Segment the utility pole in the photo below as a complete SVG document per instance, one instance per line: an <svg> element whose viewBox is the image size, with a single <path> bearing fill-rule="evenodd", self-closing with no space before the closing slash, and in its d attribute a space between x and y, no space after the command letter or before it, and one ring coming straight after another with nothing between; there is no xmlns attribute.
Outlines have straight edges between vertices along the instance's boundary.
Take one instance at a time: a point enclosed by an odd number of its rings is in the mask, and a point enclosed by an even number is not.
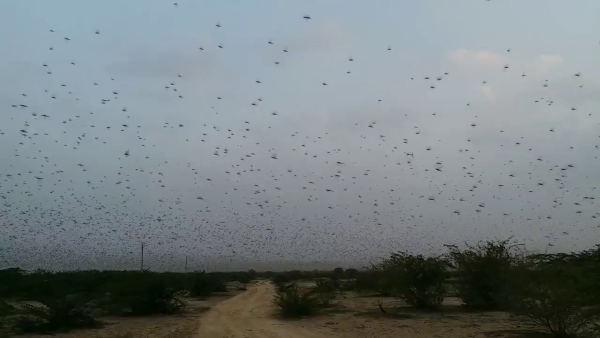
<svg viewBox="0 0 600 338"><path fill-rule="evenodd" d="M143 267L144 269L144 244L142 241L141 246L141 259L140 272L143 272L144 271Z"/></svg>
<svg viewBox="0 0 600 338"><path fill-rule="evenodd" d="M185 261L185 271L184 269L185 273L187 273L187 269L188 263L187 255L186 254Z"/></svg>

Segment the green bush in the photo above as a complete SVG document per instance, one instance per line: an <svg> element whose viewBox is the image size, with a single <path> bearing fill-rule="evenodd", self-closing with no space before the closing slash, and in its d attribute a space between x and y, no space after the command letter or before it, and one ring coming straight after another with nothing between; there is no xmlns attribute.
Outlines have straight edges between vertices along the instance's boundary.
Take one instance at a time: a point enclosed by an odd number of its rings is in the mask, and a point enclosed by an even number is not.
<svg viewBox="0 0 600 338"><path fill-rule="evenodd" d="M23 270L19 268L9 268L0 270L0 279L2 282L0 285L0 297L9 297L15 295L18 291L19 286L22 282L23 276Z"/></svg>
<svg viewBox="0 0 600 338"><path fill-rule="evenodd" d="M352 279L356 278L356 277L358 274L359 273L357 269L351 268L349 268L345 270L344 275L347 278Z"/></svg>
<svg viewBox="0 0 600 338"><path fill-rule="evenodd" d="M519 319L527 324L535 325L547 330L555 337L574 337L581 333L588 334L600 323L600 309L595 296L599 293L597 279L583 266L570 261L552 259L549 255L539 255L530 258L527 262L513 269L508 285L510 291L508 299L510 304L509 311ZM596 269L600 268L597 264Z"/></svg>
<svg viewBox="0 0 600 338"><path fill-rule="evenodd" d="M271 279L272 283L276 286L281 287L281 286L290 282L291 282L291 278L287 275L282 273L274 275Z"/></svg>
<svg viewBox="0 0 600 338"><path fill-rule="evenodd" d="M189 291L192 296L202 297L206 297L215 292L227 292L227 288L225 284L220 280L215 277L208 276L202 272L196 277L192 286Z"/></svg>
<svg viewBox="0 0 600 338"><path fill-rule="evenodd" d="M370 292L374 292L378 293L383 296L388 296L390 292L389 288L384 281L381 273L376 266L373 266L366 271L361 272L357 275L355 280L354 285L356 291L362 293Z"/></svg>
<svg viewBox="0 0 600 338"><path fill-rule="evenodd" d="M97 327L101 324L90 316L87 310L77 306L71 301L67 299L52 299L40 302L45 306L36 306L24 304L21 311L22 315L17 318L15 324L15 330L19 333L49 333L61 331L65 332L77 328L86 328Z"/></svg>
<svg viewBox="0 0 600 338"><path fill-rule="evenodd" d="M163 281L147 281L145 282L131 282L119 288L118 292L114 296L115 302L126 309L125 314L136 316L140 316L156 314L174 314L181 311L185 308L185 304L177 295L178 289L172 287L168 287Z"/></svg>
<svg viewBox="0 0 600 338"><path fill-rule="evenodd" d="M445 271L448 264L443 258L437 257L430 257L426 258L421 255L413 255L401 252L399 253L393 253L390 258L383 261L378 268L382 271L386 281L390 285L393 295L399 297L411 306L422 309L435 309L440 307L444 298L444 283L446 275Z"/></svg>
<svg viewBox="0 0 600 338"><path fill-rule="evenodd" d="M317 279L314 286L311 291L317 298L319 302L322 307L327 307L331 305L331 301L335 299L335 294L333 293L337 290L334 281L327 279L321 278L323 279Z"/></svg>
<svg viewBox="0 0 600 338"><path fill-rule="evenodd" d="M504 308L507 294L506 289L507 281L511 268L520 261L521 256L511 250L514 246L509 245L511 239L500 241L489 241L473 246L468 246L464 251L453 245L447 245L450 251L449 255L456 273L456 290L464 305L468 307L491 310Z"/></svg>
<svg viewBox="0 0 600 338"><path fill-rule="evenodd" d="M320 302L314 294L310 292L302 291L296 284L282 291L277 292L274 298L274 302L279 311L282 316L287 317L309 316L315 314L321 306Z"/></svg>

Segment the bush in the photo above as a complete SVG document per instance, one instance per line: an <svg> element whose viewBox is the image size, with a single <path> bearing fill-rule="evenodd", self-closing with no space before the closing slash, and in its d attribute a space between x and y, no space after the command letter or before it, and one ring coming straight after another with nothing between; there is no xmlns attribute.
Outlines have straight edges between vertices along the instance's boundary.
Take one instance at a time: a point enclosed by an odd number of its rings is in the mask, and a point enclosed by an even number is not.
<svg viewBox="0 0 600 338"><path fill-rule="evenodd" d="M345 270L344 274L346 277L347 278L352 279L356 278L357 274L358 276L359 271L353 268L349 268Z"/></svg>
<svg viewBox="0 0 600 338"><path fill-rule="evenodd" d="M326 307L331 305L330 303L335 297L335 293L336 289L334 281L327 279L317 279L315 285L311 291L317 298L319 302L322 307Z"/></svg>
<svg viewBox="0 0 600 338"><path fill-rule="evenodd" d="M135 316L140 316L156 314L174 314L181 311L185 308L185 304L177 295L178 289L169 287L163 282L159 281L148 281L146 282L130 283L119 290L119 294L116 295L116 301L129 310L127 314Z"/></svg>
<svg viewBox="0 0 600 338"><path fill-rule="evenodd" d="M390 258L383 261L379 267L382 272L394 295L400 298L410 305L422 309L435 309L440 307L444 298L444 288L443 284L446 276L445 271L448 264L443 258L435 257L430 257L426 258L421 255L412 255L400 252L392 254Z"/></svg>
<svg viewBox="0 0 600 338"><path fill-rule="evenodd" d="M212 280L211 283L211 288L212 292L228 292L227 286L222 281L218 280Z"/></svg>
<svg viewBox="0 0 600 338"><path fill-rule="evenodd" d="M273 276L271 280L274 285L280 287L290 282L291 282L291 278L284 274L275 274L277 275Z"/></svg>
<svg viewBox="0 0 600 338"><path fill-rule="evenodd" d="M2 282L0 285L0 297L6 297L13 296L17 291L20 283L22 282L23 270L19 268L8 268L6 269L0 270L0 279Z"/></svg>
<svg viewBox="0 0 600 338"><path fill-rule="evenodd" d="M205 275L203 272L196 277L194 282L192 286L189 291L192 296L201 297L205 297L209 296L212 292L227 292L227 288L225 284L220 280L215 277Z"/></svg>
<svg viewBox="0 0 600 338"><path fill-rule="evenodd" d="M506 285L511 267L520 262L520 256L512 252L513 246L509 245L510 239L502 241L489 241L473 246L469 246L464 250L460 250L457 246L448 245L453 266L456 270L456 290L464 305L468 307L492 310L502 308L506 305L504 301L507 295Z"/></svg>
<svg viewBox="0 0 600 338"><path fill-rule="evenodd" d="M389 288L383 280L381 273L376 266L373 266L366 271L361 272L357 275L354 284L355 290L362 293L369 292L376 292L383 296L388 296L390 292Z"/></svg>
<svg viewBox="0 0 600 338"><path fill-rule="evenodd" d="M0 317L8 316L9 315L13 313L15 309L14 306L13 306L9 304L4 301L0 300Z"/></svg>
<svg viewBox="0 0 600 338"><path fill-rule="evenodd" d="M18 317L15 323L15 328L18 333L50 333L60 331L68 331L75 328L85 328L96 327L101 324L90 316L87 310L77 306L68 299L53 299L41 301L44 306L35 306L24 303L22 311L23 316Z"/></svg>
<svg viewBox="0 0 600 338"><path fill-rule="evenodd" d="M511 291L509 296L510 312L523 322L541 327L547 330L556 337L573 337L580 333L588 333L600 323L600 311L595 296L598 292L597 280L583 268L570 262L539 260L540 256L528 260L528 263L514 269L509 283L509 287Z"/></svg>
<svg viewBox="0 0 600 338"><path fill-rule="evenodd" d="M274 298L274 302L281 315L288 317L307 316L314 315L321 306L321 304L314 294L310 292L301 291L297 285L292 285L284 290L277 292Z"/></svg>

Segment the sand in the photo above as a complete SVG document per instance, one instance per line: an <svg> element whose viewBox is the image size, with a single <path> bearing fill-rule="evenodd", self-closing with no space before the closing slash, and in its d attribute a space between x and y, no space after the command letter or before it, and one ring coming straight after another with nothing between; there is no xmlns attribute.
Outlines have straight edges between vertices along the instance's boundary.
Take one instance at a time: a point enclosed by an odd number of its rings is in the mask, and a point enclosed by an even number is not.
<svg viewBox="0 0 600 338"><path fill-rule="evenodd" d="M250 286L246 292L218 304L201 317L195 338L273 338L280 337L291 338L358 337L362 338L373 337L413 337L417 338L446 337L450 338L469 337L514 337L520 335L522 329L504 313L464 313L454 299L450 299L444 313L422 313L414 311L389 298L359 297L349 294L339 302L338 306L319 316L296 321L285 321L275 317L272 301L275 288L265 280ZM379 311L378 301L386 308L387 316Z"/></svg>
<svg viewBox="0 0 600 338"><path fill-rule="evenodd" d="M472 313L465 312L457 298L446 298L443 313L427 313L416 311L397 300L389 297L364 297L349 292L339 296L335 306L314 317L297 320L283 320L276 315L273 305L274 286L267 281L257 281L250 284L247 291L230 292L229 296L213 296L205 301L187 299L188 307L183 314L175 316L159 316L135 318L100 318L108 324L103 328L91 330L79 330L63 334L56 334L57 338L91 337L106 338L286 338L323 338L327 337L362 338L402 338L470 338L475 337L502 338L532 337L531 331L512 320L508 314L500 312ZM386 310L386 314L381 313L378 303Z"/></svg>

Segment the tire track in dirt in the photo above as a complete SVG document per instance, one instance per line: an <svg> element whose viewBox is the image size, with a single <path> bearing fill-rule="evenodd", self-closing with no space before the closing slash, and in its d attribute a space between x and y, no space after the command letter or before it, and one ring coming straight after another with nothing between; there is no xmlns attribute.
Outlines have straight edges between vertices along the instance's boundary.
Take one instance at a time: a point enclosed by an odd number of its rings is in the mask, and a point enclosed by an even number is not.
<svg viewBox="0 0 600 338"><path fill-rule="evenodd" d="M197 338L281 338L313 338L319 334L315 332L309 332L297 326L273 318L273 303L274 287L268 282L262 281L248 287L248 291L215 305L201 318L199 328L195 336Z"/></svg>

